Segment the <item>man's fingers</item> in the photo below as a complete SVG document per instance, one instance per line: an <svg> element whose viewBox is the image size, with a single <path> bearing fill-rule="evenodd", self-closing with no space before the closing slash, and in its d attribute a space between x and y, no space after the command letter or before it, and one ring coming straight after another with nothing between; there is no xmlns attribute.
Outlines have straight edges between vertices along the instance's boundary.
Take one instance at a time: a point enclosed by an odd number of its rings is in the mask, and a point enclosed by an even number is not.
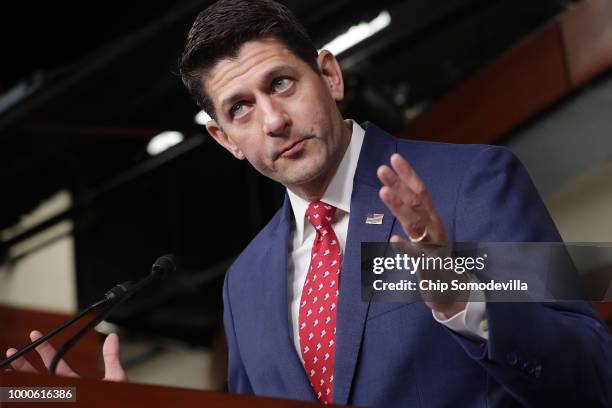
<svg viewBox="0 0 612 408"><path fill-rule="evenodd" d="M103 356L105 368L105 375L104 379L108 381L114 381L118 382L127 381L127 377L121 365L120 360L119 338L115 333L111 333L106 337L103 347Z"/></svg>
<svg viewBox="0 0 612 408"><path fill-rule="evenodd" d="M382 200L396 216L400 215L395 213L401 213L401 208L404 203L397 193L388 186L384 186L379 190L379 195Z"/></svg>
<svg viewBox="0 0 612 408"><path fill-rule="evenodd" d="M425 190L425 185L409 163L399 154L395 152L391 157L390 161L393 169L402 182L406 184L414 193L419 194L423 193Z"/></svg>
<svg viewBox="0 0 612 408"><path fill-rule="evenodd" d="M395 216L406 233L411 236L416 237L420 234L422 234L427 225L427 215L422 206L414 205L414 206L407 203L393 190L387 186L383 186L379 193L381 199ZM408 196L407 200L411 200Z"/></svg>
<svg viewBox="0 0 612 408"><path fill-rule="evenodd" d="M390 242L394 244L402 245L407 243L408 242L399 235L395 234L390 238Z"/></svg>
<svg viewBox="0 0 612 408"><path fill-rule="evenodd" d="M402 224L412 217L412 211L397 191L388 186L384 185L379 191L379 196L381 199L387 206L390 210L398 219Z"/></svg>
<svg viewBox="0 0 612 408"><path fill-rule="evenodd" d="M420 237L426 234L423 242L446 242L447 238L443 225L438 217L425 185L410 164L400 155L394 153L390 160L392 168L385 165L380 166L377 171L377 175L383 185L379 192L380 197L401 224L404 231L411 239L420 241Z"/></svg>
<svg viewBox="0 0 612 408"><path fill-rule="evenodd" d="M378 178L380 179L383 184L392 188L397 188L400 181L399 177L389 166L383 165L378 168L377 173Z"/></svg>
<svg viewBox="0 0 612 408"><path fill-rule="evenodd" d="M420 188L425 194L418 194L411 188L411 183L413 187L422 182L410 167L410 170L417 178L408 183L405 176L401 177L398 173L386 165L382 165L377 169L377 174L382 183L395 193L400 198L402 203L410 206L413 210L417 211L424 205L424 199L428 198L424 187ZM392 158L396 156L403 161L406 166L409 166L405 160L398 155L394 155Z"/></svg>
<svg viewBox="0 0 612 408"><path fill-rule="evenodd" d="M427 215L423 210L422 206L416 205L412 205L412 199L410 195L404 196L398 193L387 186L383 186L379 193L381 199L395 216L408 234L412 236L416 236L422 233L426 226L426 221Z"/></svg>
<svg viewBox="0 0 612 408"><path fill-rule="evenodd" d="M44 342L35 348L38 354L39 354L44 363L45 367L49 367L57 351L53 347L49 342ZM56 373L57 375L73 377L79 377L66 363L62 358L58 364L56 368ZM35 330L30 333L30 338L33 342L43 336L41 332Z"/></svg>
<svg viewBox="0 0 612 408"><path fill-rule="evenodd" d="M391 158L391 163L399 179L409 187L411 191L415 193L419 197L419 201L423 203L429 210L434 208L425 184L412 167L402 156L396 153Z"/></svg>
<svg viewBox="0 0 612 408"><path fill-rule="evenodd" d="M38 372L23 356L10 363L11 365L16 371L27 372ZM10 357L18 351L17 349L11 348L6 351L6 357Z"/></svg>

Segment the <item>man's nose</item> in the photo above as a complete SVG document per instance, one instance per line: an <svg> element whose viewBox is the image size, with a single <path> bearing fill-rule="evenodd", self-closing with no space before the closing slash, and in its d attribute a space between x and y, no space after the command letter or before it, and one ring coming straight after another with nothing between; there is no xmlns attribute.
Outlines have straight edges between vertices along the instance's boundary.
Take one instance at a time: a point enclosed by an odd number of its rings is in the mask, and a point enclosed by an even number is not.
<svg viewBox="0 0 612 408"><path fill-rule="evenodd" d="M284 136L290 124L290 119L288 115L281 106L273 101L266 101L260 104L263 112L263 130L266 135L273 136Z"/></svg>

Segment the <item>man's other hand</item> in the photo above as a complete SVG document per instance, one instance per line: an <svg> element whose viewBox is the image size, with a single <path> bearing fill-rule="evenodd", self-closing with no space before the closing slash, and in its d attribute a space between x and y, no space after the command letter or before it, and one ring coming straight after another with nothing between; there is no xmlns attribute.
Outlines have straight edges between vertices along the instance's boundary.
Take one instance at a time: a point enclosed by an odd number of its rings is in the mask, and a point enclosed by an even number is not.
<svg viewBox="0 0 612 408"><path fill-rule="evenodd" d="M105 368L105 373L104 380L120 382L127 381L127 377L120 363L119 342L119 337L114 333L107 335L102 349ZM46 367L49 367L56 352L52 345L48 342L44 342L35 348ZM10 363L14 370L25 372L37 372L33 365L23 356ZM73 371L62 358L58 364L56 370L57 375L69 377L80 377L77 373ZM42 333L34 329L30 334L30 338L32 342L42 337ZM19 350L11 348L6 351L6 356L9 357Z"/></svg>
<svg viewBox="0 0 612 408"><path fill-rule="evenodd" d="M405 234L418 245L422 243L449 244L444 247L450 256L450 246L447 233L440 217L435 209L424 183L409 163L399 154L395 153L390 158L391 167L384 165L378 168L377 175L383 185L379 192L379 196L400 223ZM426 297L425 304L444 318L449 318L465 309L469 292L458 294L456 300L437 301L430 297ZM393 235L390 240L391 244L405 245L409 252L411 244L398 235ZM457 278L455 272L446 272L429 277L445 281ZM422 272L417 271L417 276L423 279ZM422 247L422 252L429 252L426 247ZM439 256L440 249L432 251Z"/></svg>

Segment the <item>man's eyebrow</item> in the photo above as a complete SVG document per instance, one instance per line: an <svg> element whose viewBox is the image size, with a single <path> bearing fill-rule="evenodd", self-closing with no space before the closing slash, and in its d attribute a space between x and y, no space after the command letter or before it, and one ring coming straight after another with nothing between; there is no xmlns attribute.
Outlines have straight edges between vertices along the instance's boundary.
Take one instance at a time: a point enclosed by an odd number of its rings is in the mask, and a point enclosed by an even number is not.
<svg viewBox="0 0 612 408"><path fill-rule="evenodd" d="M284 75L295 73L295 69L289 65L279 65L274 67L265 73L262 77L261 82L257 85L264 87L268 85L274 78ZM226 112L227 108L237 101L243 99L247 93L241 90L240 90L221 101L221 108L223 112Z"/></svg>
<svg viewBox="0 0 612 408"><path fill-rule="evenodd" d="M228 107L229 107L239 100L244 99L245 95L243 92L240 91L232 94L227 98L221 101L221 108L222 112L226 112Z"/></svg>
<svg viewBox="0 0 612 408"><path fill-rule="evenodd" d="M280 65L273 68L264 75L262 81L264 86L272 82L272 80L280 76L295 73L295 69L291 66L287 65Z"/></svg>

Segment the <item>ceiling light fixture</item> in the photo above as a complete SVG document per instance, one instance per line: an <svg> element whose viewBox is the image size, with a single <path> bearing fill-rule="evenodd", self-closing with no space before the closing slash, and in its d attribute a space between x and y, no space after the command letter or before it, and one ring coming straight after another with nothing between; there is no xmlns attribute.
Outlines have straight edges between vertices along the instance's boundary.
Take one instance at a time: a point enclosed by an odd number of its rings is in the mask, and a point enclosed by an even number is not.
<svg viewBox="0 0 612 408"><path fill-rule="evenodd" d="M147 146L147 152L152 156L159 154L173 146L183 141L184 137L182 133L177 131L164 131L153 137L149 142Z"/></svg>
<svg viewBox="0 0 612 408"><path fill-rule="evenodd" d="M212 120L212 119L204 110L200 110L195 116L194 119L196 123L200 125L204 125L208 122Z"/></svg>
<svg viewBox="0 0 612 408"><path fill-rule="evenodd" d="M331 52L335 55L338 55L357 44L372 36L388 26L391 21L391 15L387 10L381 12L378 16L369 22L363 22L350 28L344 33L340 35L330 42L321 47Z"/></svg>

